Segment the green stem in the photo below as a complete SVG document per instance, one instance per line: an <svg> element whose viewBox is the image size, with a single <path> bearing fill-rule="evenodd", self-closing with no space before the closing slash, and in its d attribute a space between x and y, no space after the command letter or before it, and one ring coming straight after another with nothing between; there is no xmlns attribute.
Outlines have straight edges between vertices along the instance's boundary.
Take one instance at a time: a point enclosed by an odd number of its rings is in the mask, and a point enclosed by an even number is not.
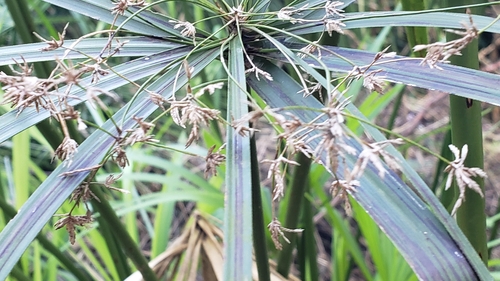
<svg viewBox="0 0 500 281"><path fill-rule="evenodd" d="M427 31L427 27L405 27L406 35L408 42L409 47L412 48L416 45L421 44L428 44ZM425 10L425 0L400 0L404 11L414 11ZM392 131L402 100L403 96L403 92L398 94L395 100L393 110L390 116L387 128ZM420 51L412 54L419 57L425 57L425 51ZM389 137L389 134L386 134L386 137Z"/></svg>
<svg viewBox="0 0 500 281"><path fill-rule="evenodd" d="M252 186L252 201L253 209L252 207L253 229L253 240L255 256L257 266L259 281L270 281L270 273L266 242L266 232L263 214L260 179L259 174L259 166L257 156L257 152L255 140L255 136L252 136L250 143L251 155Z"/></svg>
<svg viewBox="0 0 500 281"><path fill-rule="evenodd" d="M482 134L481 107L481 102L453 95L450 95L450 116L452 131L452 143L460 149L466 144L469 146L469 152L464 163L465 167L477 167L484 168ZM485 202L484 198L474 191L467 188L465 195L466 199L458 210L456 218L459 226L485 264L487 264L488 256L486 241L486 225ZM462 56L455 56L450 59L453 64L475 69L478 69L478 43L476 39L461 51ZM474 0L456 0L452 1L448 0L449 6L454 5L460 5L478 3L482 1ZM447 40L453 40L459 38L456 34L447 33ZM484 193L484 181L480 178L473 179L479 184Z"/></svg>
<svg viewBox="0 0 500 281"><path fill-rule="evenodd" d="M301 242L303 246L302 247L304 251L303 253L305 256L305 267L301 270L303 275L301 275L306 277L305 280L314 281L319 280L319 272L317 263L317 259L316 242L314 237L315 227L313 219L312 205L308 198L304 197L302 210L303 210L302 217L304 230L302 236Z"/></svg>
<svg viewBox="0 0 500 281"><path fill-rule="evenodd" d="M16 280L21 281L30 281L31 279L24 274L22 270L17 267L14 267L11 272L10 275L16 279Z"/></svg>
<svg viewBox="0 0 500 281"><path fill-rule="evenodd" d="M290 229L294 229L297 228L301 210L301 206L305 193L311 162L311 160L301 153L297 156L297 162L301 165L296 167L295 166L289 197L288 208L284 225L283 226ZM287 237L289 237L290 243L285 243L282 250L279 255L278 261L277 270L282 276L286 277L288 276L293 257L292 253L295 246L296 233L287 233Z"/></svg>
<svg viewBox="0 0 500 281"><path fill-rule="evenodd" d="M428 40L427 35L427 27L405 27L407 39L410 47L412 48L416 45L421 44L427 44ZM425 0L400 0L403 7L403 10L408 11L416 11L425 10ZM425 57L425 51L421 51L416 53L415 54L419 57Z"/></svg>
<svg viewBox="0 0 500 281"><path fill-rule="evenodd" d="M110 228L106 220L103 216L98 216L97 220L99 224L99 232L102 236L108 249L109 253L111 253L114 265L117 273L120 279L123 280L127 278L131 274L131 270L127 263L126 258L120 248L119 242L117 240L114 234L115 234ZM99 210L95 203L93 202L94 209Z"/></svg>
<svg viewBox="0 0 500 281"><path fill-rule="evenodd" d="M387 129L391 132L394 127L395 121L399 111L399 109L401 106L403 95L404 92L400 92L395 99L393 109L389 118L388 124L387 125ZM388 138L390 137L390 133L386 133L386 138Z"/></svg>
<svg viewBox="0 0 500 281"><path fill-rule="evenodd" d="M500 224L500 220L496 220L490 230L490 241L496 238ZM497 202L497 207L495 211L495 215L496 214L500 213L500 202ZM496 247L492 247L488 249L488 254L489 256L491 255L491 251Z"/></svg>
<svg viewBox="0 0 500 281"><path fill-rule="evenodd" d="M147 261L143 254L127 231L111 206L106 199L101 186L92 186L92 192L101 200L98 202L94 199L91 204L96 208L100 215L105 221L106 225L116 233L115 237L118 242L125 253L135 265L137 269L142 275L144 280L156 281L157 277L153 271L149 266Z"/></svg>

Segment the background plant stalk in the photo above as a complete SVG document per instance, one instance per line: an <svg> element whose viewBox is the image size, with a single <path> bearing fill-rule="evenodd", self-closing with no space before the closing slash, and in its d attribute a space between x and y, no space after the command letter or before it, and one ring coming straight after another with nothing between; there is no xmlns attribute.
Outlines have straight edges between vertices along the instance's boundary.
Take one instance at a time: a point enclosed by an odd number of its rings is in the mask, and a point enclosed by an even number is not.
<svg viewBox="0 0 500 281"><path fill-rule="evenodd" d="M450 95L450 115L452 135L452 143L460 149L467 143L469 152L464 163L466 167L478 167L483 169L484 165L481 111L481 102L454 95ZM486 264L488 259L488 255L486 242L486 226L485 199L476 192L468 188L465 194L466 199L457 211L456 219L459 226L471 243L482 260ZM478 40L476 39L461 51L462 56L453 56L450 60L452 64L458 65L470 68L477 69L479 65L478 58ZM445 3L451 5L463 5L476 3L480 3L479 1L461 0L455 0ZM481 178L473 178L480 186L484 193L484 180ZM447 33L447 41L459 38L456 34ZM472 11L472 13L477 13L482 11ZM455 183L454 189L458 188Z"/></svg>

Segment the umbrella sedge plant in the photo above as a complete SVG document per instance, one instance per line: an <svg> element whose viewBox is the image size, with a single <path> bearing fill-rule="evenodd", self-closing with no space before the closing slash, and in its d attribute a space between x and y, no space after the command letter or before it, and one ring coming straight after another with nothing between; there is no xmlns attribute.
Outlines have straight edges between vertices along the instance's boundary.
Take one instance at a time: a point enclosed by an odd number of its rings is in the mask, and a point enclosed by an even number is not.
<svg viewBox="0 0 500 281"><path fill-rule="evenodd" d="M0 72L3 94L2 103L11 105L12 109L0 117L0 143L47 119L59 129L63 137L54 148L54 157L61 162L28 199L0 234L0 279L17 272L16 262L67 199L75 207L58 216L54 229L66 228L71 243L75 243L78 227L91 224L98 212L101 224L107 224L116 234L114 247L125 254L144 279L154 280L158 278L106 199L106 193L124 191L114 186L120 177L120 171L130 164L127 155L128 148L143 145L187 153L205 164L204 174L208 178L217 175L218 166L225 166L223 231L224 235L223 280L252 280L252 244L255 250L258 267L269 266L263 240L252 240L269 232L275 248L279 250L294 236L303 231L296 222L281 221L277 213L287 193L292 193L297 202L301 202L305 194L308 160L321 165L329 176L329 193L342 199L348 216L352 212L350 200L356 201L372 218L393 243L420 280L489 280L489 272L453 219L427 186L393 146L405 143L415 145L448 164L449 182L456 181L460 189L460 195L454 206L452 215L460 208L468 189L482 195L474 178L487 176L481 168L464 166L468 145L449 147L457 158L450 161L411 140L376 125L366 119L351 102L345 91L353 81L361 80L368 91L383 94L389 81L456 94L466 98L500 105L497 88L500 78L496 75L449 65L448 60L465 46L470 38L485 32L500 32L500 25L488 17L448 12L451 8L402 12L346 13L343 9L353 2L306 0L275 9L266 0L188 1L181 4L201 12L205 17L192 22L162 9L169 1L45 0L50 4L97 19L108 24L108 29L96 31L73 40L66 38L65 26L56 37L48 39L38 36L42 43L0 47L0 64L11 65L11 72ZM325 38L355 28L368 28L387 25L441 27L463 29L462 21L474 22L474 28L467 29L457 41L414 46L415 51L426 51L425 58L413 58L396 55L387 48L377 53L319 44ZM210 148L205 156L168 146L154 136L155 124L168 117L176 126L187 130L186 148L198 143L204 131L223 127L224 143ZM259 134L258 121L265 119L278 133L274 146L278 152L270 159L255 159L252 136ZM268 222L252 224L262 206L251 203L260 192L259 166L266 167L271 191L271 217ZM137 90L123 108L113 112L102 100L117 97L115 90L124 85L134 85ZM106 112L107 120L99 125L82 112L84 101ZM53 60L55 66L46 78L38 77L30 63ZM224 73L223 78L195 85L204 75L204 69L215 65ZM344 125L347 118L359 121L366 136L357 136ZM288 205L288 214L312 219L311 210ZM279 259L278 272L287 277L291 260ZM211 107L209 100L216 96L223 96L226 103L219 108ZM298 250L306 256L313 276L314 251ZM305 223L304 238L312 240L311 223ZM122 261L121 278L130 272L128 261ZM259 280L268 280L267 270L259 270ZM96 179L99 174L112 172L103 182ZM301 173L288 184L286 174ZM131 58L121 64L114 58ZM40 131L48 139L51 132ZM367 279L371 279L370 272L363 271Z"/></svg>

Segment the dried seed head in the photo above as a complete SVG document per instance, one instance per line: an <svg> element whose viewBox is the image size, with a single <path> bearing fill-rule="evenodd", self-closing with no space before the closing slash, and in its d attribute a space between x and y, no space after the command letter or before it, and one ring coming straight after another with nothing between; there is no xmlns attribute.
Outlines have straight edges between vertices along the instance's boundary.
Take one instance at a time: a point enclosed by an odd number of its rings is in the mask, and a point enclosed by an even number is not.
<svg viewBox="0 0 500 281"><path fill-rule="evenodd" d="M185 37L195 38L196 30L196 29L192 23L185 21L174 21L172 20L168 22L175 23L177 23L174 25L174 29L184 28L181 31L181 35Z"/></svg>
<svg viewBox="0 0 500 281"><path fill-rule="evenodd" d="M146 4L147 3L143 0L118 0L115 4L115 5L112 9L112 14L114 14L123 15L126 10L130 7L132 7L137 6L135 7L145 6Z"/></svg>
<svg viewBox="0 0 500 281"><path fill-rule="evenodd" d="M306 4L300 8L288 7L283 7L277 14L278 19L289 21L293 24L302 22L302 20L294 18L291 16L296 14L300 15L300 12L306 9L308 5L309 4Z"/></svg>
<svg viewBox="0 0 500 281"><path fill-rule="evenodd" d="M333 16L344 17L344 15L342 14L340 14L340 12L344 12L343 10L336 8L343 5L344 5L344 3L340 1L326 1L324 8L327 16Z"/></svg>
<svg viewBox="0 0 500 281"><path fill-rule="evenodd" d="M148 135L148 131L155 125L152 123L146 122L141 118L134 116L133 119L138 123L139 127L139 128L128 130L125 131L131 133L125 139L125 140L122 145L132 145L136 143L137 142L158 142L158 140L154 139L154 135Z"/></svg>
<svg viewBox="0 0 500 281"><path fill-rule="evenodd" d="M209 94L211 95L215 93L215 90L223 88L224 84L223 82L220 82L216 83L210 84L204 87L197 91L194 95L195 98L198 98L208 91Z"/></svg>
<svg viewBox="0 0 500 281"><path fill-rule="evenodd" d="M74 245L76 235L75 226L85 226L91 223L92 223L93 220L91 216L91 212L87 211L86 215L74 216L71 214L65 214L63 218L57 221L54 225L55 230L65 227L68 232L71 244Z"/></svg>
<svg viewBox="0 0 500 281"><path fill-rule="evenodd" d="M376 74L380 72L381 70L382 69L379 70L371 71L367 73L365 72L363 75L364 80L363 81L363 86L369 90L370 92L375 91L379 93L379 94L383 94L384 92L385 78L387 77L383 76L377 76Z"/></svg>
<svg viewBox="0 0 500 281"><path fill-rule="evenodd" d="M62 163L67 167L69 167L72 163L74 155L78 152L78 145L76 141L66 136L60 146L56 149L54 157L58 157L61 160L66 162Z"/></svg>
<svg viewBox="0 0 500 281"><path fill-rule="evenodd" d="M451 187L454 178L460 191L459 197L456 202L454 206L451 214L454 215L465 199L465 193L467 187L473 190L483 197L484 195L480 186L473 178L486 178L487 176L485 172L481 169L476 167L470 168L464 166L464 162L467 156L468 152L468 146L466 143L462 148L461 154L457 147L450 143L449 147L455 156L455 160L450 163L445 169L448 175L445 187L446 190Z"/></svg>
<svg viewBox="0 0 500 281"><path fill-rule="evenodd" d="M327 19L324 21L325 28L329 35L330 36L332 36L332 32L334 31L341 34L344 34L342 27L343 27L347 26L339 20Z"/></svg>
<svg viewBox="0 0 500 281"><path fill-rule="evenodd" d="M75 201L77 206L82 202L87 202L92 199L94 199L100 203L100 199L90 190L89 186L89 182L83 182L83 183L79 185L79 187L74 190L70 198L70 201Z"/></svg>
<svg viewBox="0 0 500 281"><path fill-rule="evenodd" d="M56 40L53 36L52 38L51 36L52 40L47 40L45 39L35 32L32 33L38 38L44 42L48 44L48 46L41 49L41 51L48 51L57 49L61 47L64 43L64 39L66 32L67 26L68 28L69 23L67 23L64 28L61 34L58 31L59 39L60 40Z"/></svg>
<svg viewBox="0 0 500 281"><path fill-rule="evenodd" d="M278 137L287 138L292 135L293 135L295 131L299 128L304 125L302 121L296 116L290 113L284 113L291 118L286 120L285 116L279 114L273 113L269 110L271 116L275 118L277 124L281 126L284 130L284 132L279 135L278 136Z"/></svg>
<svg viewBox="0 0 500 281"><path fill-rule="evenodd" d="M344 161L344 176L347 177L345 180L338 179L334 180L330 186L330 191L333 197L338 196L344 203L344 210L348 216L352 216L352 212L351 203L349 202L349 198L348 194L356 192L356 188L360 186L359 180L352 179L348 172L346 163Z"/></svg>
<svg viewBox="0 0 500 281"><path fill-rule="evenodd" d="M313 54L317 49L319 54L318 57L321 58L321 54L318 48L318 45L319 41L314 41L313 43L309 44L302 48L301 47L299 54L298 52L298 57L303 58L304 58L308 55L306 54Z"/></svg>
<svg viewBox="0 0 500 281"><path fill-rule="evenodd" d="M454 55L461 55L461 50L465 48L468 44L478 37L479 32L476 28L473 23L472 18L469 13L470 25L465 23L461 23L465 31L461 31L453 30L446 29L445 31L457 34L464 37L444 43L440 42L424 45L417 45L413 48L414 52L423 50L427 50L426 57L422 60L421 64L427 64L431 68L436 68L442 70L442 68L437 65L438 62L443 63L449 63L448 59Z"/></svg>
<svg viewBox="0 0 500 281"><path fill-rule="evenodd" d="M36 77L28 76L9 76L2 72L0 72L0 82L5 84L2 88L5 92L4 99L1 104L11 103L18 111L19 115L25 108L34 106L38 112L40 108L46 107L45 106L44 96L48 95L48 90L53 87L48 80L43 80Z"/></svg>
<svg viewBox="0 0 500 281"><path fill-rule="evenodd" d="M74 109L74 107L68 104L65 109L60 111L59 113L62 118L66 120L78 120L80 117L80 112Z"/></svg>
<svg viewBox="0 0 500 281"><path fill-rule="evenodd" d="M304 136L296 137L286 137L284 138L286 142L287 146L291 148L291 154L293 155L299 152L303 153L306 157L311 158L313 157L314 151L305 141L306 137L305 134Z"/></svg>
<svg viewBox="0 0 500 281"><path fill-rule="evenodd" d="M285 182L284 181L285 174L281 167L283 165L291 164L292 165L299 165L299 163L288 159L282 156L280 156L273 160L264 160L260 163L271 163L268 173L268 178L273 178L275 186L273 190L273 201L280 200L284 195Z"/></svg>
<svg viewBox="0 0 500 281"><path fill-rule="evenodd" d="M245 73L250 73L254 72L257 79L258 80L260 81L260 79L259 75L261 75L265 78L270 81L273 81L273 77L267 72L259 68L254 65L253 66L253 67L246 70Z"/></svg>
<svg viewBox="0 0 500 281"><path fill-rule="evenodd" d="M222 154L221 153L220 151L225 148L225 144L224 143L214 154L213 152L215 148L214 144L208 151L207 155L205 159L206 161L206 165L204 173L205 178L207 178L211 176L217 176L217 172L216 167L223 163L226 159L226 156Z"/></svg>
<svg viewBox="0 0 500 281"><path fill-rule="evenodd" d="M118 174L120 175L116 176L112 174L111 174L105 179L104 186L105 186L109 188L124 174Z"/></svg>
<svg viewBox="0 0 500 281"><path fill-rule="evenodd" d="M355 149L348 145L345 141L348 137L345 132L343 111L348 102L347 99L342 102L333 99L328 102L328 107L322 109L328 119L322 122L318 122L308 125L312 129L317 130L321 133L307 139L306 142L311 146L312 141L320 137L320 140L315 147L313 154L316 161L324 165L326 169L333 173L335 173L338 167L339 159L344 157L344 153L352 154L355 150ZM325 163L321 160L323 152L326 152L326 156Z"/></svg>
<svg viewBox="0 0 500 281"><path fill-rule="evenodd" d="M384 157L384 159L391 159L385 162L390 162L392 166L399 168L399 165L397 165L397 159L385 151L384 148L390 144L399 144L403 143L402 139L395 139L393 140L389 140L363 145L363 151L359 154L358 159L351 173L351 178L354 179L359 178L363 173L368 163L371 162L375 167L378 171L378 175L382 178L385 176L386 170L384 167L380 157Z"/></svg>
<svg viewBox="0 0 500 281"><path fill-rule="evenodd" d="M118 188L111 186L124 174L120 174L117 176L110 174L106 179L104 183L102 183L105 187L111 190L120 192L125 194L129 194L130 192L127 190Z"/></svg>
<svg viewBox="0 0 500 281"><path fill-rule="evenodd" d="M106 70L101 67L102 59L98 59L97 62L91 65L87 64L83 64L83 66L81 70L86 73L90 71L92 76L91 83L94 84L98 82L99 82L101 76L105 76L109 74L109 71Z"/></svg>
<svg viewBox="0 0 500 281"><path fill-rule="evenodd" d="M129 163L125 150L120 146L116 146L113 151L112 159L119 167L124 168L129 165Z"/></svg>
<svg viewBox="0 0 500 281"><path fill-rule="evenodd" d="M230 12L232 15L232 19L237 21L241 23L247 20L249 16L248 14L253 12L251 8L247 13L243 8L243 6L244 5L240 4L236 7L234 7L234 6L230 8Z"/></svg>
<svg viewBox="0 0 500 281"><path fill-rule="evenodd" d="M155 92L149 91L146 92L149 94L149 98L152 102L163 110L165 110L165 108L163 104L165 101L165 100L162 95L159 94Z"/></svg>
<svg viewBox="0 0 500 281"><path fill-rule="evenodd" d="M268 229L270 230L272 239L276 249L280 250L282 249L282 245L279 240L281 240L278 238L282 237L287 243L290 243L289 239L284 235L284 232L295 233L299 233L303 231L303 229L290 229L283 227L276 217L274 218L273 218L272 222L267 225Z"/></svg>
<svg viewBox="0 0 500 281"><path fill-rule="evenodd" d="M199 134L201 125L208 126L210 121L218 118L220 111L213 109L201 107L197 104L195 99L193 95L189 94L186 97L179 101L173 99L167 100L171 105L171 115L175 123L184 128L186 123L193 125L187 141L186 147L190 146L194 141L199 139Z"/></svg>

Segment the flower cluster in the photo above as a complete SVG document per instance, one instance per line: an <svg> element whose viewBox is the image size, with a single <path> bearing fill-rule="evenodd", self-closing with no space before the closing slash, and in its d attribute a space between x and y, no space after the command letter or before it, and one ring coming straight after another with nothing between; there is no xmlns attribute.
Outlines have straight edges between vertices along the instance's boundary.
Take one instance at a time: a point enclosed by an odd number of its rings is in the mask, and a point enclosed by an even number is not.
<svg viewBox="0 0 500 281"><path fill-rule="evenodd" d="M461 38L447 42L436 42L431 44L421 45L417 45L412 48L414 52L425 50L427 51L426 57L422 60L421 64L427 64L431 68L436 68L442 70L437 63L449 63L448 59L454 55L461 55L461 50L465 48L468 44L478 37L479 34L478 31L474 25L469 13L470 24L461 23L465 31L461 31L453 30L446 29L445 31L453 33L462 36Z"/></svg>
<svg viewBox="0 0 500 281"><path fill-rule="evenodd" d="M192 94L188 94L182 99L178 101L173 98L167 101L170 105L171 115L175 123L181 127L186 128L186 123L191 125L191 130L185 147L189 147L194 141L199 139L200 128L202 124L203 125L208 126L210 121L218 118L220 114L219 110L202 107L197 104L195 98Z"/></svg>
<svg viewBox="0 0 500 281"><path fill-rule="evenodd" d="M70 213L68 214L63 215L64 217L56 222L54 225L55 230L65 227L69 235L70 243L73 245L75 242L76 233L76 229L75 226L86 226L93 222L90 211L87 211L86 215L81 215L75 216Z"/></svg>
<svg viewBox="0 0 500 281"><path fill-rule="evenodd" d="M344 6L344 3L340 1L326 1L324 6L320 6L313 8L309 8L307 3L300 8L296 8L289 6L283 8L277 12L277 18L281 20L288 21L293 24L298 23L321 23L325 26L325 30L331 37L334 31L335 32L343 34L342 28L346 26L341 20L340 18L344 17L344 15L340 13L344 11L338 7ZM314 10L316 9L320 9L324 10L324 16L320 19L307 19L307 17L299 18L301 17L292 17L295 15L302 15L302 12L308 10Z"/></svg>
<svg viewBox="0 0 500 281"><path fill-rule="evenodd" d="M457 210L462 204L465 199L465 193L467 187L473 190L483 197L484 197L483 193L480 186L473 178L486 178L487 176L485 172L481 168L475 167L469 168L464 165L465 160L468 153L468 145L466 144L462 147L461 153L459 149L455 146L451 144L448 146L453 153L455 158L445 169L448 175L445 187L446 190L451 187L454 178L456 182L459 190L459 197L456 202L451 213L453 216Z"/></svg>
<svg viewBox="0 0 500 281"><path fill-rule="evenodd" d="M145 4L147 3L143 0L118 0L115 4L113 8L111 9L112 13L112 14L123 15L128 8L131 7L139 7L147 5Z"/></svg>

